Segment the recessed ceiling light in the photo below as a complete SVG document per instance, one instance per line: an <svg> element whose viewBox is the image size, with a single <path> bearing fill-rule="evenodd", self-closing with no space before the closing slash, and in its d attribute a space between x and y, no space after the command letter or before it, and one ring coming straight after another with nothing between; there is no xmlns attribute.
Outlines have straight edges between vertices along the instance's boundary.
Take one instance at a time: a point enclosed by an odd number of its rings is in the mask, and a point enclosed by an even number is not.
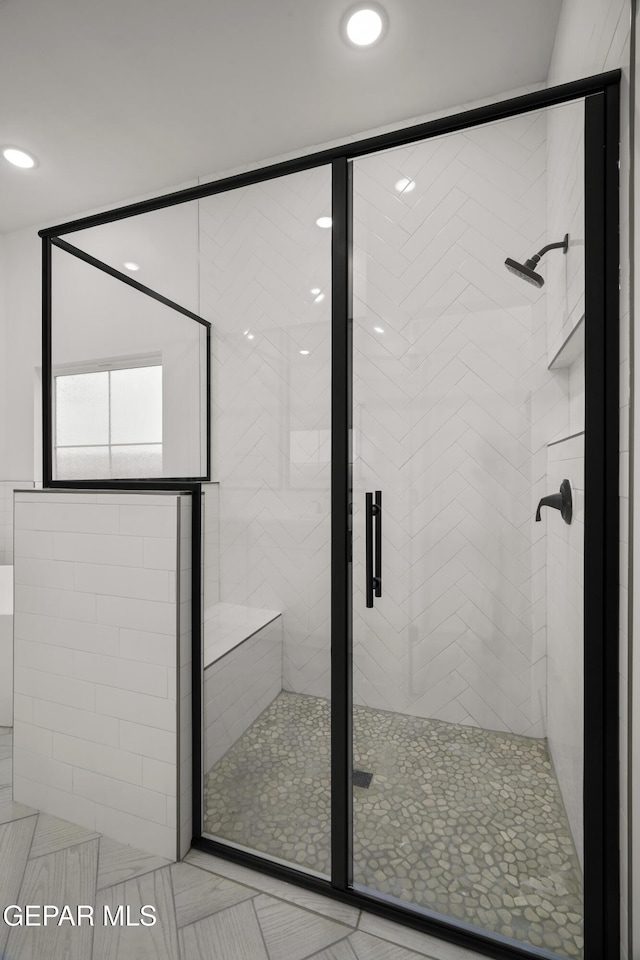
<svg viewBox="0 0 640 960"><path fill-rule="evenodd" d="M309 355L310 351L308 350L301 350L299 351L301 355Z"/></svg>
<svg viewBox="0 0 640 960"><path fill-rule="evenodd" d="M332 218L328 216L321 216L316 221L316 225L324 229L330 228L332 225Z"/></svg>
<svg viewBox="0 0 640 960"><path fill-rule="evenodd" d="M316 295L320 293L320 288L315 287L310 290L310 293L315 296Z"/></svg>
<svg viewBox="0 0 640 960"><path fill-rule="evenodd" d="M411 179L405 177L396 182L395 189L400 193L407 193L412 191L415 187L415 181Z"/></svg>
<svg viewBox="0 0 640 960"><path fill-rule="evenodd" d="M313 302L318 303L324 300L325 296L325 294L323 293L319 293L315 298Z"/></svg>
<svg viewBox="0 0 640 960"><path fill-rule="evenodd" d="M373 327L374 331L381 334L384 333L384 329L378 326Z"/></svg>
<svg viewBox="0 0 640 960"><path fill-rule="evenodd" d="M251 340L254 339L254 335L249 333L247 336L247 339Z"/></svg>
<svg viewBox="0 0 640 960"><path fill-rule="evenodd" d="M138 264L132 261L127 261L122 265L128 270L134 272L139 270L140 268Z"/></svg>
<svg viewBox="0 0 640 960"><path fill-rule="evenodd" d="M249 334L249 330L245 330L243 335L246 336Z"/></svg>
<svg viewBox="0 0 640 960"><path fill-rule="evenodd" d="M31 155L20 149L15 147L7 146L2 149L2 154L5 159L12 164L21 168L28 169L35 167L37 163L36 159Z"/></svg>
<svg viewBox="0 0 640 960"><path fill-rule="evenodd" d="M344 28L347 40L352 44L359 47L370 46L375 43L381 38L385 25L385 18L382 10L376 6L366 4L357 7L347 14L344 23Z"/></svg>

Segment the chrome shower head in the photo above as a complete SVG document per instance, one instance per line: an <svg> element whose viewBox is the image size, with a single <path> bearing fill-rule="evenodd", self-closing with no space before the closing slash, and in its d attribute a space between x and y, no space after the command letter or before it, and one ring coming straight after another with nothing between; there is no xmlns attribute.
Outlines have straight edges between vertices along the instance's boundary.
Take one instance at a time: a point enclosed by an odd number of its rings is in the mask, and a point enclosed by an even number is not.
<svg viewBox="0 0 640 960"><path fill-rule="evenodd" d="M563 241L549 244L544 247L536 254L527 260L522 264L510 258L506 258L505 265L510 272L524 280L540 288L544 285L544 278L534 270L542 256L552 249L562 249L566 255L568 248L569 235L565 234Z"/></svg>

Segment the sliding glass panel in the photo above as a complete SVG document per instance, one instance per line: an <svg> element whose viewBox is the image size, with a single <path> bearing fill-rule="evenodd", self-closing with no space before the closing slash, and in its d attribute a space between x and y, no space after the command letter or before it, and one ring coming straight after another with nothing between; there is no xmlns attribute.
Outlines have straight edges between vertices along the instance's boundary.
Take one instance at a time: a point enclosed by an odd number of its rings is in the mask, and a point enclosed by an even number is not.
<svg viewBox="0 0 640 960"><path fill-rule="evenodd" d="M204 626L203 834L326 876L330 873L330 455L331 380L330 376L331 230L316 221L331 214L331 174L328 166L203 199L200 203L202 315L212 322L212 457L214 486L208 486L205 499Z"/></svg>
<svg viewBox="0 0 640 960"><path fill-rule="evenodd" d="M131 479L197 477L207 474L206 428L207 358L206 326L54 245L52 252L53 280L52 303L52 392L53 480ZM121 233L133 230L129 220L117 224ZM97 241L99 228L90 232Z"/></svg>
<svg viewBox="0 0 640 960"><path fill-rule="evenodd" d="M466 924L567 957L582 955L582 655L584 368L583 104L579 102L365 158L354 163L354 787L354 884ZM573 517L560 493L561 484L573 497Z"/></svg>

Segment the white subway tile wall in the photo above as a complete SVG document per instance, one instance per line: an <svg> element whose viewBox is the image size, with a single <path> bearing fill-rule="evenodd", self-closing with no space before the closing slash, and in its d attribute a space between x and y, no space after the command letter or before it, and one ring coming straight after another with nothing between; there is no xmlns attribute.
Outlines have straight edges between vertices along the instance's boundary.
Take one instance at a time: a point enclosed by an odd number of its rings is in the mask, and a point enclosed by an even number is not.
<svg viewBox="0 0 640 960"><path fill-rule="evenodd" d="M167 815L178 823L178 859L184 857L189 850L194 832L192 809L193 787L192 759L193 755L192 712L192 623L191 619L193 598L191 577L192 563L192 499L188 496L181 496L178 504L180 537L177 547L178 589L178 659L169 671L169 685L173 687L178 703L179 738L178 745L178 793L179 805L174 806L175 790L170 793L167 800ZM162 768L157 765L165 761L163 757L149 756L146 760L153 765L147 769L147 776L156 776L162 782Z"/></svg>
<svg viewBox="0 0 640 960"><path fill-rule="evenodd" d="M18 800L171 859L186 851L183 837L191 833L190 620L191 498L174 493L146 494L40 492L15 494L15 661L14 796ZM180 776L181 824L177 824L176 790ZM183 686L178 694L177 678L182 663ZM176 588L177 577L186 584L186 594ZM179 754L183 769L176 769Z"/></svg>

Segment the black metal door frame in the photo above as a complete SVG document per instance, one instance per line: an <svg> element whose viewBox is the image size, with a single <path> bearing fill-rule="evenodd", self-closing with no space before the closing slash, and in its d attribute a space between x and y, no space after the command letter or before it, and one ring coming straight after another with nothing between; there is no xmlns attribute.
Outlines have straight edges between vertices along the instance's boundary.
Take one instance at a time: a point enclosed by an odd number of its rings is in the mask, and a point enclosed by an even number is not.
<svg viewBox="0 0 640 960"><path fill-rule="evenodd" d="M326 164L332 166L332 509L331 584L332 730L332 877L329 881L232 846L202 837L201 702L201 639L199 626L193 630L194 830L193 846L279 877L490 956L510 960L556 955L396 901L384 895L353 888L351 787L352 753L351 506L350 442L352 421L351 210L351 162L358 157L584 98L585 102L585 343L585 483L584 650L585 654L584 777L585 837L585 960L617 960L619 953L618 618L618 565L619 193L618 188L620 71L612 71L248 172L41 230L43 241L43 379L44 485L54 487L176 487L179 481L64 482L51 480L51 246L60 236ZM196 497L200 484L181 484ZM194 511L194 544L201 539Z"/></svg>

